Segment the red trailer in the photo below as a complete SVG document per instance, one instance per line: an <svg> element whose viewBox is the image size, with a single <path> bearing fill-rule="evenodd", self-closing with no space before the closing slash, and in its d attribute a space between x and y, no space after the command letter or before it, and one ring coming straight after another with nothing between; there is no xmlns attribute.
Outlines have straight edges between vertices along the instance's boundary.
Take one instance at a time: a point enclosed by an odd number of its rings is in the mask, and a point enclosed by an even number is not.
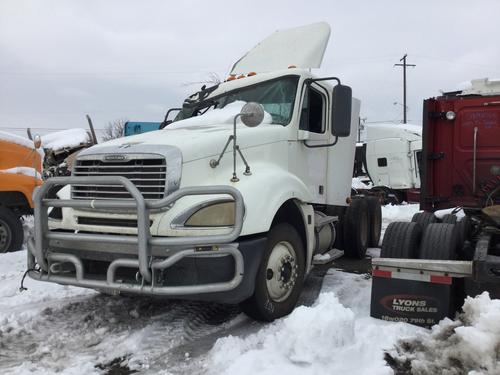
<svg viewBox="0 0 500 375"><path fill-rule="evenodd" d="M475 295L486 290L494 297L500 298L500 81L475 80L467 90L447 93L424 101L422 166L420 208L425 211L414 215L412 222L395 222L390 224L385 233L380 258L372 260L373 276L371 315L378 318L402 321L428 326L436 323L445 316L452 316L461 305L466 295ZM439 219L434 215L434 211L457 208ZM459 208L463 208L464 216L456 216Z"/></svg>

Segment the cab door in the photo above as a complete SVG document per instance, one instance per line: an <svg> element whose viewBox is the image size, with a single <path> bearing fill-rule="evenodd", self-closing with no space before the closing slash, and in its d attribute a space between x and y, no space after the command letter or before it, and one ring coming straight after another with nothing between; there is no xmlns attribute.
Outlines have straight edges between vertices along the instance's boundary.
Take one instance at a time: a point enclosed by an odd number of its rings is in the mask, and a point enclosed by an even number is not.
<svg viewBox="0 0 500 375"><path fill-rule="evenodd" d="M298 135L299 142L298 147L297 173L301 179L306 184L310 191L313 198L313 203L325 204L327 187L326 182L326 172L328 168L327 145L331 140L329 125L330 102L328 92L326 89L318 84L314 83L310 85L305 85L302 95Z"/></svg>

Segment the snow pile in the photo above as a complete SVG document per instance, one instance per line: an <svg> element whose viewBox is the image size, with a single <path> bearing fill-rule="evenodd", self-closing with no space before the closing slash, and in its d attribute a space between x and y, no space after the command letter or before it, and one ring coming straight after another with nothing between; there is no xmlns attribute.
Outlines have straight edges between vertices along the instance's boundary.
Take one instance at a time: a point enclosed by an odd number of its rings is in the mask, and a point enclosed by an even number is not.
<svg viewBox="0 0 500 375"><path fill-rule="evenodd" d="M409 369L408 373L417 374L424 374L441 373L445 368L447 374L500 374L500 309L500 300L490 299L489 294L485 292L475 298L467 297L463 307L463 312L454 322L447 318L432 328L431 335L424 335L415 339L401 341L396 349L388 353L388 357L394 362L393 366L396 370L401 369Z"/></svg>
<svg viewBox="0 0 500 375"><path fill-rule="evenodd" d="M266 326L256 333L245 338L230 336L218 340L203 365L209 374L288 374L293 375L346 373L351 374L391 374L392 370L387 365L383 357L384 349L390 348L400 337L408 336L423 329L402 323L389 323L368 317L369 304L370 282L361 275L346 274L336 270L330 270L325 279L321 293L315 305L309 307L299 306L288 316ZM353 306L347 309L346 305Z"/></svg>
<svg viewBox="0 0 500 375"><path fill-rule="evenodd" d="M36 177L38 179L42 179L42 176L34 168L26 167L17 167L8 169L2 170L0 170L0 173L17 174L21 174L32 177Z"/></svg>
<svg viewBox="0 0 500 375"><path fill-rule="evenodd" d="M89 138L86 130L81 128L74 128L51 133L46 135L42 136L42 147L46 149L51 149L55 151L60 150L64 148L69 148L81 145L87 143Z"/></svg>
<svg viewBox="0 0 500 375"><path fill-rule="evenodd" d="M299 306L291 315L275 324L267 326L259 332L244 339L231 336L219 340L214 346L211 369L218 373L238 373L242 374L269 373L286 373L291 374L305 366L330 366L332 351L353 343L354 336L354 313L340 304L336 296L332 293L325 293L320 295L318 302L314 307ZM326 327L336 327L330 330Z"/></svg>
<svg viewBox="0 0 500 375"><path fill-rule="evenodd" d="M174 129L178 129L196 126L218 125L222 124L233 125L235 116L240 113L246 102L242 101L236 101L227 105L223 108L210 110L203 115L190 118L172 123L166 128L167 130ZM272 118L270 114L264 111L264 118L261 124L272 124ZM239 118L236 124L242 124L241 118Z"/></svg>
<svg viewBox="0 0 500 375"><path fill-rule="evenodd" d="M2 131L0 131L0 140L3 141L14 143L34 150L34 143L30 139L16 135L16 134L9 133ZM42 158L44 157L44 153L42 149L37 150Z"/></svg>
<svg viewBox="0 0 500 375"><path fill-rule="evenodd" d="M464 216L465 218L465 214L462 208L455 207L457 208L452 208L435 211L434 214L438 219L442 219L445 215L450 214L455 214L456 217L459 222Z"/></svg>

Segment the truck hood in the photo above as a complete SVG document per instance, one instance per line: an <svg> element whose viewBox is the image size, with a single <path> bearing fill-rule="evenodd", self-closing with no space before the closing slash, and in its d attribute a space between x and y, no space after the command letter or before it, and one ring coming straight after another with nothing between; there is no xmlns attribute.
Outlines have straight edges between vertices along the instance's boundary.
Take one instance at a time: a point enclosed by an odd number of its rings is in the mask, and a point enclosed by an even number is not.
<svg viewBox="0 0 500 375"><path fill-rule="evenodd" d="M222 151L229 137L233 132L233 125L224 124L196 125L169 128L128 137L120 138L97 145L85 150L85 154L102 153L107 149L114 150L122 150L123 153L144 152L147 146L174 146L181 151L183 163L219 155ZM279 125L263 124L254 128L249 128L241 124L237 124L237 142L241 149L287 140L288 133L286 127ZM227 152L232 151L232 145L229 145Z"/></svg>

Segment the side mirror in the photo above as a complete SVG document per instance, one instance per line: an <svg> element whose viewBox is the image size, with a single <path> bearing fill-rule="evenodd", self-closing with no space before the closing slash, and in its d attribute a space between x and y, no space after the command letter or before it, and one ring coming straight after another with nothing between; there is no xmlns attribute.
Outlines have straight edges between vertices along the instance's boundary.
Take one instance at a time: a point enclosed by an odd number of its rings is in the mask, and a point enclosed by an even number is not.
<svg viewBox="0 0 500 375"><path fill-rule="evenodd" d="M240 114L242 122L248 127L255 127L261 124L264 118L264 111L263 107L259 104L255 102L247 102L243 107Z"/></svg>
<svg viewBox="0 0 500 375"><path fill-rule="evenodd" d="M42 142L41 138L39 134L36 134L34 137L33 141L34 147L35 149L39 149L41 146Z"/></svg>
<svg viewBox="0 0 500 375"><path fill-rule="evenodd" d="M339 84L333 88L333 98L332 121L332 135L339 137L347 137L350 135L351 127L351 118L352 96L352 88Z"/></svg>
<svg viewBox="0 0 500 375"><path fill-rule="evenodd" d="M172 108L168 110L165 116L164 120L160 125L160 129L164 129L164 128L169 125L174 121L172 120L168 120L169 115L171 112L178 111L182 111L182 108Z"/></svg>

